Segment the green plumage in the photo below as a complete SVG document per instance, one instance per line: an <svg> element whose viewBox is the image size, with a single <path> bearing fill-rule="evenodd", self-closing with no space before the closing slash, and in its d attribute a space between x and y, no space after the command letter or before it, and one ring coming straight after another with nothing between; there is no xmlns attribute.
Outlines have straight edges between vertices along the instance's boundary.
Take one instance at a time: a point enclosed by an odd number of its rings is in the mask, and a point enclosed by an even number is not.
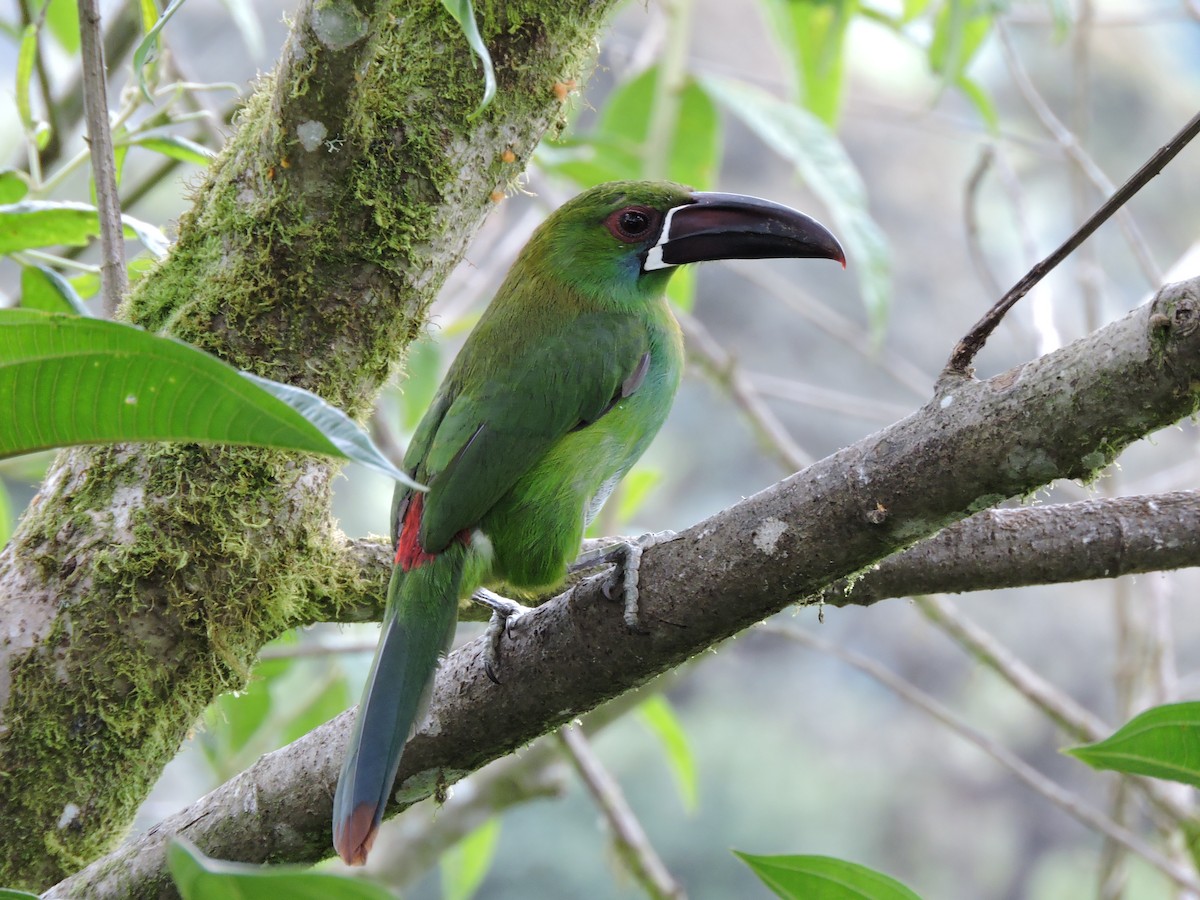
<svg viewBox="0 0 1200 900"><path fill-rule="evenodd" d="M334 844L347 863L363 862L378 827L406 739L425 711L437 661L452 639L458 601L484 583L502 582L518 589L544 588L560 582L579 548L584 529L611 489L642 454L666 418L679 383L683 362L682 335L663 294L677 255L681 263L724 256L833 255L827 248L805 254L794 235L781 253L779 234L744 227L747 214L757 226L771 216L800 214L769 204L746 211L743 197L695 194L679 185L626 182L596 187L562 206L534 233L451 367L414 436L405 458L405 469L429 488L427 495L397 487L392 526L398 561L389 586L383 633L349 745L334 807ZM716 251L710 243L727 239Z"/></svg>

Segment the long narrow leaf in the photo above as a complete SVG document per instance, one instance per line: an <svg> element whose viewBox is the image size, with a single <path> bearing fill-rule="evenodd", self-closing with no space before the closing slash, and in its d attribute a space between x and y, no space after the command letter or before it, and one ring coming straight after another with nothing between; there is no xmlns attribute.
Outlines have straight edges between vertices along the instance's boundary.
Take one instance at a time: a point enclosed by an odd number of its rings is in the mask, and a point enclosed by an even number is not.
<svg viewBox="0 0 1200 900"><path fill-rule="evenodd" d="M313 393L246 374L187 344L114 322L23 310L0 310L0 458L58 446L135 441L167 441L249 445L319 454L356 462L408 484L414 482L389 462L356 423Z"/></svg>
<svg viewBox="0 0 1200 900"><path fill-rule="evenodd" d="M442 855L440 868L443 900L469 900L476 895L493 863L500 834L500 819L491 817Z"/></svg>
<svg viewBox="0 0 1200 900"><path fill-rule="evenodd" d="M156 58L158 46L158 35L185 0L172 0L143 38L134 51L132 63L139 87L143 95L148 102L152 101L147 85L145 69Z"/></svg>
<svg viewBox="0 0 1200 900"><path fill-rule="evenodd" d="M27 132L32 132L34 127L30 94L31 81L37 50L37 28L35 24L28 24L23 31L18 51L16 79L16 101L20 120Z"/></svg>
<svg viewBox="0 0 1200 900"><path fill-rule="evenodd" d="M661 695L653 695L639 706L638 713L644 722L660 740L675 778L684 807L689 812L694 812L698 804L698 780L695 761L688 743L687 735L667 699Z"/></svg>
<svg viewBox="0 0 1200 900"><path fill-rule="evenodd" d="M472 118L479 115L491 102L496 92L496 81L494 67L488 50L478 29L471 0L442 0L443 5L460 26L469 45L482 65L485 82L484 95L479 106L473 114Z"/></svg>
<svg viewBox="0 0 1200 900"><path fill-rule="evenodd" d="M819 119L804 109L778 99L758 88L723 78L705 77L700 82L715 100L744 123L766 144L794 165L798 174L829 210L837 226L838 237L846 248L848 260L857 276L874 333L880 334L885 323L890 302L891 276L890 250L886 238L869 213L865 187L860 175L836 138Z"/></svg>

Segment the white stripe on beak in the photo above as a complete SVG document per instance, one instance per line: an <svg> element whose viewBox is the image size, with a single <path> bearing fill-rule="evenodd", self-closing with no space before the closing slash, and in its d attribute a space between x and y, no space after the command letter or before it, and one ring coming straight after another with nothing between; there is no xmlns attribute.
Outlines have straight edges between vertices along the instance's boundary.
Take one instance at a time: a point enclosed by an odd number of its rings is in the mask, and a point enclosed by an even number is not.
<svg viewBox="0 0 1200 900"><path fill-rule="evenodd" d="M647 250L646 257L642 267L642 271L648 271L669 268L675 264L667 263L663 260L663 246L669 239L670 228L673 216L682 206L677 206L667 211L660 231L660 235L656 244Z"/></svg>

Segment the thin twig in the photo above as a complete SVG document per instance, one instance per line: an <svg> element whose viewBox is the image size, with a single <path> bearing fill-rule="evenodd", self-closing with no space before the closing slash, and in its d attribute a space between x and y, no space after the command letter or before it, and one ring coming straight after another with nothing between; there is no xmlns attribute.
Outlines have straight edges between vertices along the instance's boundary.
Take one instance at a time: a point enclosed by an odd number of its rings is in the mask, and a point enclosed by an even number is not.
<svg viewBox="0 0 1200 900"><path fill-rule="evenodd" d="M1093 743L1109 736L1112 730L1106 723L1076 703L1069 695L1059 690L1034 671L994 637L963 613L947 598L937 595L919 595L912 598L919 611L978 661L995 672L1074 739ZM1128 778L1121 781L1135 785L1160 814L1162 823L1169 822L1172 830L1177 831L1194 818L1194 812L1189 805L1180 801L1168 785L1154 779Z"/></svg>
<svg viewBox="0 0 1200 900"><path fill-rule="evenodd" d="M85 115L97 201L102 255L101 278L102 307L105 317L112 318L128 287L120 204L117 190L113 143L109 124L106 79L100 30L100 17L97 0L78 0Z"/></svg>
<svg viewBox="0 0 1200 900"><path fill-rule="evenodd" d="M987 173L995 160L996 152L994 146L989 143L982 147L978 160L968 176L963 195L963 215L969 258L987 294L993 296L1000 294L1002 287L991 269L982 245L981 236L977 213L979 194Z"/></svg>
<svg viewBox="0 0 1200 900"><path fill-rule="evenodd" d="M745 372L750 385L761 395L790 401L818 409L830 410L846 416L884 424L890 423L909 414L913 408L848 393L783 377L757 372Z"/></svg>
<svg viewBox="0 0 1200 900"><path fill-rule="evenodd" d="M1033 286L1037 284L1165 167L1200 131L1200 113L1196 113L1180 131L1154 153L1146 163L1058 248L1037 264L1011 288L957 344L942 375L966 376L974 358L1004 316Z"/></svg>
<svg viewBox="0 0 1200 900"><path fill-rule="evenodd" d="M785 427L763 401L761 396L738 366L732 355L723 349L701 323L694 317L677 312L677 317L688 341L692 360L697 362L720 384L725 387L730 396L751 422L763 444L782 464L787 471L796 471L812 463L814 459L794 441Z"/></svg>
<svg viewBox="0 0 1200 900"><path fill-rule="evenodd" d="M854 351L874 366L888 374L923 400L929 397L935 378L899 355L889 356L882 353L874 344L863 326L797 289L796 284L765 267L736 261L728 261L723 264L805 318L808 322Z"/></svg>
<svg viewBox="0 0 1200 900"><path fill-rule="evenodd" d="M681 885L672 876L651 844L643 828L625 799L618 784L596 757L582 729L574 726L566 726L557 733L561 745L610 826L619 855L647 895L653 898L669 898L684 900L686 894Z"/></svg>
<svg viewBox="0 0 1200 900"><path fill-rule="evenodd" d="M1036 792L1085 825L1120 843L1181 887L1193 891L1200 891L1200 883L1193 873L1165 856L1138 836L1087 804L1029 765L1005 747L966 723L932 697L916 688L873 660L855 652L815 637L797 628L765 622L759 629L779 635L835 657L875 679L906 701L914 705L984 752Z"/></svg>
<svg viewBox="0 0 1200 900"><path fill-rule="evenodd" d="M918 595L913 598L915 605L928 620L946 633L980 662L997 673L1069 735L1081 741L1096 741L1108 735L1112 730L1104 721L1076 703L1070 696L1059 690L1031 669L991 635L980 627L945 598L938 595Z"/></svg>
<svg viewBox="0 0 1200 900"><path fill-rule="evenodd" d="M1066 154L1102 195L1111 195L1116 188L1104 172L1086 152L1077 134L1061 122L1044 99L1025 70L1012 44L1007 30L999 19L996 26L1006 64L1017 88L1043 125ZM1162 272L1154 261L1147 242L1127 210L1118 210L1117 219L1150 287L1155 288L1161 284ZM1077 24L1076 33L1084 26Z"/></svg>
<svg viewBox="0 0 1200 900"><path fill-rule="evenodd" d="M40 172L44 171L45 161L59 153L62 142L58 119L58 110L54 100L46 67L46 59L42 46L42 30L50 4L49 0L45 0L37 17L36 32L35 69L43 106L42 113L48 126L49 138L44 148L39 149L33 140L28 141L28 147L30 172L37 178ZM32 14L31 3L18 3L22 28L35 23Z"/></svg>

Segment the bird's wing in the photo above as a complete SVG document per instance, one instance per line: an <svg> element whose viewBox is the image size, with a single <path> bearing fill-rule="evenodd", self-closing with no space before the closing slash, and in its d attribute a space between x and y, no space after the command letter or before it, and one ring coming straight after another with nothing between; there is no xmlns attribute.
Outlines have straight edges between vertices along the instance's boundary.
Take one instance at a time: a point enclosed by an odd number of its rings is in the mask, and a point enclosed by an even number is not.
<svg viewBox="0 0 1200 900"><path fill-rule="evenodd" d="M432 489L425 502L421 533L423 545L428 552L439 552L462 530L474 526L496 502L566 434L597 421L620 399L635 390L648 364L649 343L645 325L628 316L596 314L575 317L553 332L532 337L523 352L495 362L485 374L470 378L446 407L432 435L417 477L423 474Z"/></svg>

